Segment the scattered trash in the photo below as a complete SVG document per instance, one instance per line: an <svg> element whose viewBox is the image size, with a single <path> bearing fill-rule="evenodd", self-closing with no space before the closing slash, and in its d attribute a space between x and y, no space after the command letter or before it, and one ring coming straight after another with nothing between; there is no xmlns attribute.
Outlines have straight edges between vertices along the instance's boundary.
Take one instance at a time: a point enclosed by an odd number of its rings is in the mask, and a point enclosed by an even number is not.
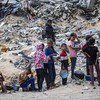
<svg viewBox="0 0 100 100"><path fill-rule="evenodd" d="M80 85L81 85L81 82L80 81L76 81L75 84Z"/></svg>
<svg viewBox="0 0 100 100"><path fill-rule="evenodd" d="M86 75L85 77L87 81L91 81L90 75ZM97 77L94 77L94 81L98 80L97 79Z"/></svg>
<svg viewBox="0 0 100 100"><path fill-rule="evenodd" d="M83 80L85 75L84 74L81 70L77 70L77 72L76 70L74 74L75 76L76 77Z"/></svg>
<svg viewBox="0 0 100 100"><path fill-rule="evenodd" d="M89 87L85 86L82 90L89 90Z"/></svg>
<svg viewBox="0 0 100 100"><path fill-rule="evenodd" d="M93 89L96 89L96 87L93 87Z"/></svg>

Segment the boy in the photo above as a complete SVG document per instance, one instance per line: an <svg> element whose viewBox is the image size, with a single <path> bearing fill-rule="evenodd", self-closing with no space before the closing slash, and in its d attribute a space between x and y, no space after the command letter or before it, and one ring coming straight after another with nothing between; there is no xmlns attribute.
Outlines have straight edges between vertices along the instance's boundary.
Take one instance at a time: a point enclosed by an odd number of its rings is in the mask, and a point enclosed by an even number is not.
<svg viewBox="0 0 100 100"><path fill-rule="evenodd" d="M88 47L88 44L89 40L93 37L91 35L87 35L86 38L86 43L83 45L82 50L83 52L84 50L84 49ZM89 71L88 58L86 55L86 67L87 75L90 75Z"/></svg>
<svg viewBox="0 0 100 100"><path fill-rule="evenodd" d="M36 91L35 85L35 81L34 83L35 79L33 77L31 70L32 69L26 69L20 73L19 77L19 81L20 85L23 89L23 92L25 88L26 90L28 86L31 85L31 89L32 91ZM30 74L32 77L29 77Z"/></svg>
<svg viewBox="0 0 100 100"><path fill-rule="evenodd" d="M94 85L94 65L97 73L98 84L100 87L100 74L99 61L99 53L98 48L94 46L95 42L95 40L96 39L92 38L89 40L88 47L83 50L83 52L87 55L88 59L89 68L91 81L90 84L93 85Z"/></svg>

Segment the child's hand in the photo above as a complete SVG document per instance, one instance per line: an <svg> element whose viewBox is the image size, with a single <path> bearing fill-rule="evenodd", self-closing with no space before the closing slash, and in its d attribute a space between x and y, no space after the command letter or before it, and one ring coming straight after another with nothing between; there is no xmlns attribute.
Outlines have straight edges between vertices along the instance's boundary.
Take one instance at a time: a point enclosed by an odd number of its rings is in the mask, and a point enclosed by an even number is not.
<svg viewBox="0 0 100 100"><path fill-rule="evenodd" d="M87 54L87 55L90 59L91 56Z"/></svg>
<svg viewBox="0 0 100 100"><path fill-rule="evenodd" d="M98 60L96 60L95 65L98 65Z"/></svg>
<svg viewBox="0 0 100 100"><path fill-rule="evenodd" d="M48 63L48 59L46 59L45 58L44 63Z"/></svg>
<svg viewBox="0 0 100 100"><path fill-rule="evenodd" d="M55 58L58 60L61 58L59 57Z"/></svg>
<svg viewBox="0 0 100 100"><path fill-rule="evenodd" d="M58 54L54 53L53 52L52 56L56 56Z"/></svg>

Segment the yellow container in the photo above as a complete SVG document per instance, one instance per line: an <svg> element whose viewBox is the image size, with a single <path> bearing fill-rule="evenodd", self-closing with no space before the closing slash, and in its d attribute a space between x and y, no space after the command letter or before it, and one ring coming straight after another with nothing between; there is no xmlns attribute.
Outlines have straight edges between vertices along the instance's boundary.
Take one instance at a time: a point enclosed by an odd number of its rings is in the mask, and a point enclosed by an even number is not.
<svg viewBox="0 0 100 100"><path fill-rule="evenodd" d="M71 60L69 56L68 59L68 63L71 63Z"/></svg>

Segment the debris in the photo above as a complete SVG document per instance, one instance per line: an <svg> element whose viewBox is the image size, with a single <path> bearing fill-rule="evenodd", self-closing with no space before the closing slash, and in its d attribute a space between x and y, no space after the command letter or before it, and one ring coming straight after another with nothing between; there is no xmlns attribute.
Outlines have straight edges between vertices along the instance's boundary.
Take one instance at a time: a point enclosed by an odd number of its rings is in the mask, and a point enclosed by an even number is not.
<svg viewBox="0 0 100 100"><path fill-rule="evenodd" d="M93 87L93 89L96 89L96 87Z"/></svg>
<svg viewBox="0 0 100 100"><path fill-rule="evenodd" d="M89 87L85 86L82 90L89 90Z"/></svg>
<svg viewBox="0 0 100 100"><path fill-rule="evenodd" d="M81 92L81 94L84 94L84 92Z"/></svg>
<svg viewBox="0 0 100 100"><path fill-rule="evenodd" d="M75 84L80 85L81 85L81 82L80 81L76 81Z"/></svg>
<svg viewBox="0 0 100 100"><path fill-rule="evenodd" d="M95 0L78 0L80 1L76 4L86 9L94 9Z"/></svg>
<svg viewBox="0 0 100 100"><path fill-rule="evenodd" d="M92 29L89 29L81 31L82 35L86 36L87 35L91 35L100 34L100 30Z"/></svg>
<svg viewBox="0 0 100 100"><path fill-rule="evenodd" d="M48 19L52 19L53 21L53 25L56 35L56 45L55 47L59 53L59 47L60 47L62 43L66 43L71 33L75 32L82 42L83 43L85 43L85 36L91 34L89 35L94 35L94 36L96 39L96 44L99 48L100 44L100 30L94 29L96 28L90 28L89 30L89 27L95 27L96 24L99 23L100 17L100 10L99 5L98 7L96 3L95 8L96 6L95 12L98 12L96 17L92 17L92 19L91 21L87 21L83 18L85 18L85 16L80 16L80 14L84 12L83 9L81 9L77 7L77 3L80 1L78 0L33 0L30 2L27 0L28 2L28 6L27 3L21 0L21 2L13 3L12 2L10 7L9 4L5 7L5 3L3 6L3 8L4 9L0 10L0 19L1 17L0 24L0 49L3 44L4 46L2 50L4 54L4 50L7 53L11 52L11 56L14 56L14 60L13 58L8 60L11 64L13 66L17 69L17 68L21 70L22 70L28 67L35 66L33 65L32 64L32 57L34 53L35 49L35 45L34 47L35 42L40 41L42 41L45 45L47 41L46 39L43 39L43 35L45 35L45 24ZM77 70L81 69L83 73L86 69L85 66L86 66L85 63L86 63L85 58L78 50L77 52L78 54L76 68ZM28 51L29 53L29 55L26 51L24 56L22 53L18 53L24 51L24 49ZM0 51L0 62L1 60L6 58L4 56L2 57ZM76 84L80 85L82 83L80 82L76 81L75 80ZM60 64L56 62L56 66L60 66ZM6 13L5 14L1 16L2 12ZM85 8L84 2L82 6L84 6ZM90 6L91 5L88 5L88 9ZM91 11L90 14L94 12L92 11ZM88 13L89 15L89 12L85 12ZM83 78L83 77L84 76L80 77ZM80 0L82 1L84 0Z"/></svg>
<svg viewBox="0 0 100 100"><path fill-rule="evenodd" d="M8 48L5 46L1 45L0 47L0 51L3 52L7 52Z"/></svg>
<svg viewBox="0 0 100 100"><path fill-rule="evenodd" d="M84 75L85 76L83 72L81 70L77 70L77 72L76 70L74 74L75 76L76 77L80 79L84 79Z"/></svg>

